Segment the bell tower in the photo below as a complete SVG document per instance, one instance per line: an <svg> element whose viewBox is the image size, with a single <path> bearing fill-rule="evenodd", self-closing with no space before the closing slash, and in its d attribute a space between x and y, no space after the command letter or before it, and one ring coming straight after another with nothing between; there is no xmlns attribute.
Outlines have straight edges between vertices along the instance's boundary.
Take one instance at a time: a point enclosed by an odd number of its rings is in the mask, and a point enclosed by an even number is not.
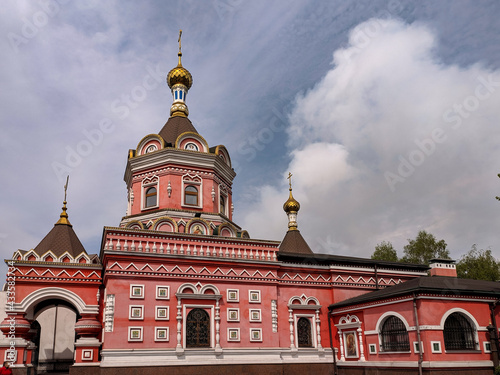
<svg viewBox="0 0 500 375"><path fill-rule="evenodd" d="M222 145L210 147L205 139L198 132L188 117L189 113L186 101L186 96L193 83L192 75L182 64L181 38L182 29L179 34L178 64L168 74L166 80L172 94L172 102L169 119L158 134L148 134L140 141L135 149L129 151L128 160L124 178L128 191L128 207L126 216L122 218L120 226L135 229L148 229L161 231L235 237L245 237L249 235L232 221L232 185L235 175L227 149Z"/></svg>

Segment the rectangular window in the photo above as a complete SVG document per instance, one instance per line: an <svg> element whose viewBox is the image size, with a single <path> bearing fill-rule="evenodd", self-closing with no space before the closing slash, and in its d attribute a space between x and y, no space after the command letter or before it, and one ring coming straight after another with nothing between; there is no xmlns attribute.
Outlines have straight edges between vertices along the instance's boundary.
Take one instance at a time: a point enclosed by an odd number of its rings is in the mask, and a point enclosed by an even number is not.
<svg viewBox="0 0 500 375"><path fill-rule="evenodd" d="M441 353L441 342L437 341L431 341L432 354L433 353Z"/></svg>
<svg viewBox="0 0 500 375"><path fill-rule="evenodd" d="M491 343L487 341L483 342L484 353L491 353Z"/></svg>
<svg viewBox="0 0 500 375"><path fill-rule="evenodd" d="M375 354L377 353L376 344L369 344L369 353L371 354Z"/></svg>

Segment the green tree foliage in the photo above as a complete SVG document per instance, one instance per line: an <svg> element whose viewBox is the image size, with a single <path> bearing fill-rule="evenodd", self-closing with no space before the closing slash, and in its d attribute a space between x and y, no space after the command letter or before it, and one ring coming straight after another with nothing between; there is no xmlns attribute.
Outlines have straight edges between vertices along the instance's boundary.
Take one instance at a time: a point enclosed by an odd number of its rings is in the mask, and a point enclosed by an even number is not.
<svg viewBox="0 0 500 375"><path fill-rule="evenodd" d="M496 281L500 280L500 261L493 256L490 249L486 250L478 250L476 245L474 244L469 252L462 256L457 264L457 273L458 277L472 279L481 280Z"/></svg>
<svg viewBox="0 0 500 375"><path fill-rule="evenodd" d="M397 253L393 246L391 242L386 241L382 241L381 243L376 245L375 250L371 257L371 259L397 262L398 258Z"/></svg>
<svg viewBox="0 0 500 375"><path fill-rule="evenodd" d="M449 253L446 242L443 240L437 241L435 236L425 231L420 231L415 239L408 239L408 244L404 246L404 255L401 259L402 262L422 264L428 265L430 260L434 258L447 259L451 259Z"/></svg>

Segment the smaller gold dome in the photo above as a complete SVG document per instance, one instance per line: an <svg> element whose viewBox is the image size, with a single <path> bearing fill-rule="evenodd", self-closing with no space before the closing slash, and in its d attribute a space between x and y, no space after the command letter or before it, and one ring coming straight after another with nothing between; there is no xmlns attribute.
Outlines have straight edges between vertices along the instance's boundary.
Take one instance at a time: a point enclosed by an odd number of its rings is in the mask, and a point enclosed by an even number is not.
<svg viewBox="0 0 500 375"><path fill-rule="evenodd" d="M300 210L300 206L299 202L294 199L292 194L292 190L290 187L289 191L290 191L289 199L284 203L283 208L284 210L287 214L291 212L297 212Z"/></svg>
<svg viewBox="0 0 500 375"><path fill-rule="evenodd" d="M178 65L169 72L167 76L167 83L170 89L177 84L181 84L185 86L188 90L191 88L193 81L191 73L181 65L181 59L182 53L179 53L179 60Z"/></svg>

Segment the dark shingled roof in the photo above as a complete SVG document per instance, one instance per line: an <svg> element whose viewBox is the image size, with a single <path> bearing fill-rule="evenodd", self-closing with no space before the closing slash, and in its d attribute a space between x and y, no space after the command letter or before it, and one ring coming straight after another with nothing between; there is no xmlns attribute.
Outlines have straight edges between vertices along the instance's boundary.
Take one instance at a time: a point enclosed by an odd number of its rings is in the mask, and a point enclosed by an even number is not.
<svg viewBox="0 0 500 375"><path fill-rule="evenodd" d="M439 276L423 276L399 284L376 291L368 293L333 304L329 306L330 310L347 306L390 298L410 294L414 292L419 293L431 293L445 295L454 295L458 296L465 295L475 295L488 296L496 298L500 298L500 282L487 281L481 280L462 279L453 277Z"/></svg>
<svg viewBox="0 0 500 375"><path fill-rule="evenodd" d="M198 133L197 131L191 122L187 117L179 116L175 116L169 118L164 126L158 134L162 137L166 144L170 143L173 147L175 144L175 142L179 135L185 132L191 132Z"/></svg>
<svg viewBox="0 0 500 375"><path fill-rule="evenodd" d="M299 230L289 230L286 234L280 245L278 254L314 254L307 243L301 235Z"/></svg>
<svg viewBox="0 0 500 375"><path fill-rule="evenodd" d="M71 225L63 224L55 224L54 227L34 249L37 254L41 256L50 250L53 252L56 257L60 257L66 251L73 257L75 257L82 253L86 253L84 248L73 229Z"/></svg>

